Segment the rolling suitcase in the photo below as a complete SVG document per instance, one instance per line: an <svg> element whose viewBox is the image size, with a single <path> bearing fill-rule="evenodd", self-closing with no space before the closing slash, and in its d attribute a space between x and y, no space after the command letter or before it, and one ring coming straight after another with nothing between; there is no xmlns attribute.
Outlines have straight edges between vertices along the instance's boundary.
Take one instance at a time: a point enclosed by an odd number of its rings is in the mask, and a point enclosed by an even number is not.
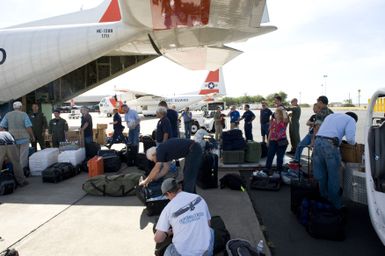
<svg viewBox="0 0 385 256"><path fill-rule="evenodd" d="M309 149L308 154L308 170L307 177L305 178L301 170L298 173L298 179L291 179L290 188L291 211L298 216L300 207L303 200L306 198L310 200L316 200L320 198L320 195L317 182L312 179L310 164L311 166L310 151Z"/></svg>
<svg viewBox="0 0 385 256"><path fill-rule="evenodd" d="M88 171L88 176L91 177L98 176L104 174L104 164L103 157L99 156L94 156L94 157L90 159L87 163Z"/></svg>
<svg viewBox="0 0 385 256"><path fill-rule="evenodd" d="M245 155L245 162L253 163L257 163L260 161L261 157L261 143L256 142L252 141L248 141L246 144Z"/></svg>
<svg viewBox="0 0 385 256"><path fill-rule="evenodd" d="M143 144L143 147L144 153L150 148L156 146L156 142L155 141L150 135L145 135L147 136L142 136L140 139L140 140Z"/></svg>
<svg viewBox="0 0 385 256"><path fill-rule="evenodd" d="M222 154L223 152L222 156L223 164L235 164L244 163L244 150L234 150L232 151L223 151Z"/></svg>
<svg viewBox="0 0 385 256"><path fill-rule="evenodd" d="M136 194L139 199L146 207L146 211L148 216L160 215L160 214L169 201L162 193L161 190L161 186L163 179L159 179L159 180L151 182L147 187L144 187L138 186L136 190Z"/></svg>
<svg viewBox="0 0 385 256"><path fill-rule="evenodd" d="M218 157L216 154L210 153L206 153L201 157L203 157L201 167L198 173L197 181L197 185L201 188L203 189L216 188L218 187Z"/></svg>
<svg viewBox="0 0 385 256"><path fill-rule="evenodd" d="M78 173L72 165L71 163L55 163L55 164L49 167L42 172L42 181L45 182L49 182L56 183L74 176L78 174Z"/></svg>
<svg viewBox="0 0 385 256"><path fill-rule="evenodd" d="M0 171L0 195L5 195L13 193L16 188L16 182L14 178L13 173L7 169Z"/></svg>
<svg viewBox="0 0 385 256"><path fill-rule="evenodd" d="M124 153L126 161L127 166L134 166L135 164L136 157L138 152L138 146L134 145L132 145L128 144L126 148Z"/></svg>
<svg viewBox="0 0 385 256"><path fill-rule="evenodd" d="M120 170L121 166L121 161L119 156L118 155L117 151L113 150L99 150L98 152L98 156L100 156L103 158L104 172L115 172Z"/></svg>
<svg viewBox="0 0 385 256"><path fill-rule="evenodd" d="M99 144L95 142L93 142L85 144L86 158L89 159L97 155L98 152L101 148L100 144Z"/></svg>

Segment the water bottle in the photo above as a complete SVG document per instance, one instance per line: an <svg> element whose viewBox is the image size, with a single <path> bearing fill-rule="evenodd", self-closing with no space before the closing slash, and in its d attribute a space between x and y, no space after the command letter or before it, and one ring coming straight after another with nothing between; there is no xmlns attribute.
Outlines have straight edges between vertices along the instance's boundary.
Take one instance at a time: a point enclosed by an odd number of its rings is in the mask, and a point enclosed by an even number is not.
<svg viewBox="0 0 385 256"><path fill-rule="evenodd" d="M261 239L257 245L256 249L258 253L259 256L263 256L265 255L263 251L264 251L264 241L262 240Z"/></svg>

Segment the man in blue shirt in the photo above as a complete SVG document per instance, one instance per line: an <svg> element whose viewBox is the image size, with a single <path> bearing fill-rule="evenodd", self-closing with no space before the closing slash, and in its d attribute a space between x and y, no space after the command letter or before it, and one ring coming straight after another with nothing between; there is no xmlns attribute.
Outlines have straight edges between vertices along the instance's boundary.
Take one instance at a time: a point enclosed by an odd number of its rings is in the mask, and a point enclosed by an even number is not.
<svg viewBox="0 0 385 256"><path fill-rule="evenodd" d="M156 141L157 145L166 141L170 138L171 132L171 125L169 120L166 115L167 115L167 109L164 107L158 107L157 111L156 112L157 117L159 117L159 120L157 124L156 135Z"/></svg>
<svg viewBox="0 0 385 256"><path fill-rule="evenodd" d="M165 107L167 110L167 118L169 119L171 126L171 138L177 138L179 137L178 124L178 113L177 111L173 109L169 109L167 104L165 101L161 101L158 105L159 106Z"/></svg>
<svg viewBox="0 0 385 256"><path fill-rule="evenodd" d="M230 113L229 111L230 121L230 129L233 129L238 128L240 115L239 111L237 111L234 105L230 107Z"/></svg>
<svg viewBox="0 0 385 256"><path fill-rule="evenodd" d="M183 171L183 190L187 192L194 193L196 192L195 188L198 172L201 165L202 155L202 150L200 145L192 140L175 138L171 138L157 147L152 147L146 151L146 155L149 160L155 162L155 165L151 171L147 178L141 181L139 185L147 186L151 182L167 174L170 168L170 162L173 160L177 160L181 158L185 158L185 163Z"/></svg>
<svg viewBox="0 0 385 256"><path fill-rule="evenodd" d="M264 101L262 101L261 106L262 104L262 108L260 111L260 119L261 131L262 141L265 142L268 136L269 130L270 118L272 115L273 114L271 110L267 107L267 103Z"/></svg>
<svg viewBox="0 0 385 256"><path fill-rule="evenodd" d="M319 182L319 187L321 196L328 200L333 204L335 208L340 209L341 207L341 198L340 177L340 170L341 158L339 145L340 145L344 136L348 144L354 145L355 143L356 123L358 119L357 115L351 111L344 114L340 113L330 114L325 118L316 135L313 153L313 171L315 179Z"/></svg>
<svg viewBox="0 0 385 256"><path fill-rule="evenodd" d="M242 116L239 120L240 121L244 119L244 126L245 136L247 141L253 141L252 128L252 122L255 118L255 114L251 111L249 110L250 108L251 107L247 104L246 103L244 107L245 111Z"/></svg>
<svg viewBox="0 0 385 256"><path fill-rule="evenodd" d="M139 144L140 124L140 119L137 113L134 109L130 109L125 103L123 106L122 104L122 108L125 113L125 120L127 124L127 126L129 130L128 137L128 143L134 146L138 146Z"/></svg>
<svg viewBox="0 0 385 256"><path fill-rule="evenodd" d="M114 113L113 118L113 122L110 124L113 124L113 128L114 132L112 137L109 142L106 146L109 148L111 148L114 143L123 143L127 144L127 138L123 135L123 131L125 127L122 125L122 121L121 117L117 108L114 108L113 113Z"/></svg>
<svg viewBox="0 0 385 256"><path fill-rule="evenodd" d="M186 107L181 116L182 116L184 124L185 132L185 137L186 139L190 139L191 135L191 128L192 114L189 109L189 107Z"/></svg>

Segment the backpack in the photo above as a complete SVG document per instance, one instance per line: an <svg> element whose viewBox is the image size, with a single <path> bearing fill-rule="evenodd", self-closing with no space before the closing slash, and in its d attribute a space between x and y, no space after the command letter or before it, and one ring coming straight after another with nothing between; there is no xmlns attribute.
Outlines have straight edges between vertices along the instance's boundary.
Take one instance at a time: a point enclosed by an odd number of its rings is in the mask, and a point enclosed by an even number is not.
<svg viewBox="0 0 385 256"><path fill-rule="evenodd" d="M245 185L240 175L238 174L225 174L220 180L220 188L222 189L226 187L227 187L233 190L238 190L243 191L245 187Z"/></svg>
<svg viewBox="0 0 385 256"><path fill-rule="evenodd" d="M82 185L82 189L89 195L102 196L120 196L135 195L135 187L138 185L140 177L143 175L139 173L127 173L129 174L109 175L111 176L102 175L96 176L89 179Z"/></svg>
<svg viewBox="0 0 385 256"><path fill-rule="evenodd" d="M231 239L233 240L229 240L226 244L226 251L228 255L229 256L260 256L260 255L256 249L251 245L249 241L241 239Z"/></svg>
<svg viewBox="0 0 385 256"><path fill-rule="evenodd" d="M230 234L225 225L223 219L219 216L212 216L211 220L210 221L211 227L214 231L214 255L220 252L225 250L227 241L231 240L230 239Z"/></svg>

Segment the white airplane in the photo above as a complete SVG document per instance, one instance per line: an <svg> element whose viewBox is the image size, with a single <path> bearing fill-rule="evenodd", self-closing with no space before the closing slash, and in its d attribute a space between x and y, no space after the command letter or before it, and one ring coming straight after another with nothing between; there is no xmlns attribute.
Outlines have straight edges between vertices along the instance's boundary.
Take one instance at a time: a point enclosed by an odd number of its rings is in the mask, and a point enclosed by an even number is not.
<svg viewBox="0 0 385 256"><path fill-rule="evenodd" d="M159 102L163 100L167 102L170 108L173 104L178 112L179 111L185 108L199 103L203 101L208 101L216 99L214 98L225 96L226 94L222 69L209 72L199 91L178 95L162 97L164 96L149 94L144 92L140 92L121 89L117 89L117 91L126 93L109 97L104 97L99 104L100 113L111 117L114 108L118 108L122 114L121 107L124 103L125 104L141 113L145 116L154 116Z"/></svg>
<svg viewBox="0 0 385 256"><path fill-rule="evenodd" d="M228 43L242 41L276 30L275 26L260 26L269 19L265 0L234 0L228 1L216 0L105 0L97 8L31 22L7 28L0 29L0 102L4 102L21 97L103 56L152 55L161 55L181 65L191 69L199 69L214 70L220 67L242 52L224 45Z"/></svg>

